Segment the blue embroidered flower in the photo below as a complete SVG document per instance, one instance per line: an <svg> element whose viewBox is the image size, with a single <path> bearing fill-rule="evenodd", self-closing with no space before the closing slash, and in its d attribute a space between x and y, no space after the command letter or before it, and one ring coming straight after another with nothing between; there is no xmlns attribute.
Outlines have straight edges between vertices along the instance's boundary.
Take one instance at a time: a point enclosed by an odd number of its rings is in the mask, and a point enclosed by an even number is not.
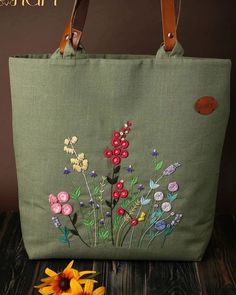
<svg viewBox="0 0 236 295"><path fill-rule="evenodd" d="M70 174L71 172L71 170L70 170L66 167L65 166L63 174L66 175Z"/></svg>
<svg viewBox="0 0 236 295"><path fill-rule="evenodd" d="M84 202L80 201L79 205L80 203L80 207L84 207Z"/></svg>
<svg viewBox="0 0 236 295"><path fill-rule="evenodd" d="M89 176L94 178L97 177L97 174L94 170L88 173Z"/></svg>
<svg viewBox="0 0 236 295"><path fill-rule="evenodd" d="M157 231L161 231L165 229L167 226L167 225L166 221L162 220L160 220L155 223L155 228Z"/></svg>
<svg viewBox="0 0 236 295"><path fill-rule="evenodd" d="M106 217L111 217L111 214L108 210L105 214Z"/></svg>
<svg viewBox="0 0 236 295"><path fill-rule="evenodd" d="M156 157L160 155L159 154L157 150L155 149L153 149L152 154L152 156Z"/></svg>
<svg viewBox="0 0 236 295"><path fill-rule="evenodd" d="M102 225L106 224L105 223L104 219L100 219L102 220L99 220L99 224Z"/></svg>
<svg viewBox="0 0 236 295"><path fill-rule="evenodd" d="M144 191L144 185L143 184L139 184L137 190L141 192L143 189Z"/></svg>
<svg viewBox="0 0 236 295"><path fill-rule="evenodd" d="M127 169L128 172L130 173L134 172L134 170L132 166L133 165L129 165Z"/></svg>

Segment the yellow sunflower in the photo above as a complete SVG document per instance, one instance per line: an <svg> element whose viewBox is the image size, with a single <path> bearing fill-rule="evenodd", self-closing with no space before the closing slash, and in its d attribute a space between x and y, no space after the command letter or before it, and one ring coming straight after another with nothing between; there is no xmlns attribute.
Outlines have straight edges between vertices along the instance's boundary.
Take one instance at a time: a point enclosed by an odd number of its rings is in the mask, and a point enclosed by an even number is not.
<svg viewBox="0 0 236 295"><path fill-rule="evenodd" d="M80 271L80 272L75 269L72 268L74 261L71 261L63 271L59 273L57 273L52 270L48 268L46 268L45 272L48 276L48 277L41 279L42 284L34 287L39 289L39 293L45 295L52 295L50 294L56 295L75 294L74 292L75 288L74 285L86 284L86 283L88 279L79 279L83 276L87 274L93 274L97 272L91 270L87 271ZM89 280L90 281L96 282L97 281Z"/></svg>
<svg viewBox="0 0 236 295"><path fill-rule="evenodd" d="M77 295L104 295L105 293L105 287L102 286L94 290L94 283L97 283L97 281L91 279L87 279L85 280L84 289L78 281L74 280L73 279L72 288L72 293L67 293L67 292L62 295L72 295L70 294Z"/></svg>

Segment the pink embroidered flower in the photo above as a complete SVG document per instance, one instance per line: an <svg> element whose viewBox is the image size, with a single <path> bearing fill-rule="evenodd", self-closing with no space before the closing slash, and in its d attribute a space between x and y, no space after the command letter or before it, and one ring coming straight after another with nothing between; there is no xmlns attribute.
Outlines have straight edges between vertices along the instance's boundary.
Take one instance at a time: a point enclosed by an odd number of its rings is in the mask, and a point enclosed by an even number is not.
<svg viewBox="0 0 236 295"><path fill-rule="evenodd" d="M180 186L176 183L178 182L172 182L168 184L168 189L170 192L174 192L178 191L179 187Z"/></svg>
<svg viewBox="0 0 236 295"><path fill-rule="evenodd" d="M51 210L54 214L58 214L61 213L62 208L60 203L55 203L51 205Z"/></svg>
<svg viewBox="0 0 236 295"><path fill-rule="evenodd" d="M64 204L62 207L62 214L66 216L69 216L73 211L73 209L71 205L69 204Z"/></svg>
<svg viewBox="0 0 236 295"><path fill-rule="evenodd" d="M58 201L57 197L55 195L51 194L50 194L48 198L49 202L51 205L57 203Z"/></svg>
<svg viewBox="0 0 236 295"><path fill-rule="evenodd" d="M70 198L69 194L66 192L59 192L57 196L58 201L61 203L66 203Z"/></svg>

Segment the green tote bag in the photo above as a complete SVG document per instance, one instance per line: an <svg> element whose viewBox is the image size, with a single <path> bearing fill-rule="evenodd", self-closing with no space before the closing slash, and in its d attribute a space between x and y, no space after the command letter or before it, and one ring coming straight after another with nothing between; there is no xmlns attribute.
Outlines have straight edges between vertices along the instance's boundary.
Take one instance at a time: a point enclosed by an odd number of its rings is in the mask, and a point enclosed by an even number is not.
<svg viewBox="0 0 236 295"><path fill-rule="evenodd" d="M183 57L183 50L176 37L176 23L174 9L174 0L162 0L163 44L155 55L99 55L85 53L80 41L89 0L78 1L74 5L71 18L65 30L59 49L54 54L39 54L11 57L9 61L12 101L14 142L19 192L19 203L23 240L30 259L49 258L130 259L141 260L201 260L210 238L213 226L219 170L222 148L229 115L230 60Z"/></svg>

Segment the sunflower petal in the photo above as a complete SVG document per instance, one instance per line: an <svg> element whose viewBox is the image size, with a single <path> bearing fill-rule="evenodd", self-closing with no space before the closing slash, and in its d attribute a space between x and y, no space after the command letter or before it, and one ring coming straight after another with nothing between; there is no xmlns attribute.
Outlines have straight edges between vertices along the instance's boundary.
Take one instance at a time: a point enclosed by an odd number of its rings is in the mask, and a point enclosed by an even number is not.
<svg viewBox="0 0 236 295"><path fill-rule="evenodd" d="M88 292L88 294L92 293L94 285L94 284L93 280L90 280L88 279L85 284L84 289L84 293L87 294Z"/></svg>
<svg viewBox="0 0 236 295"><path fill-rule="evenodd" d="M48 286L50 287L45 287L40 289L39 292L40 294L45 295L49 295L54 293L54 291L52 287L53 286Z"/></svg>
<svg viewBox="0 0 236 295"><path fill-rule="evenodd" d="M94 274L97 272L95 271L83 271L79 272L79 274L80 278L81 277L87 274Z"/></svg>
<svg viewBox="0 0 236 295"><path fill-rule="evenodd" d="M96 290L94 290L92 294L95 295L104 295L106 290L105 287L101 287L97 288Z"/></svg>
<svg viewBox="0 0 236 295"><path fill-rule="evenodd" d="M73 278L72 280L71 278L70 285L71 289L73 294L78 294L83 293L83 289L79 282L77 281Z"/></svg>
<svg viewBox="0 0 236 295"><path fill-rule="evenodd" d="M43 278L42 277L41 282L47 283L51 283L54 279L54 277L49 277L45 278Z"/></svg>
<svg viewBox="0 0 236 295"><path fill-rule="evenodd" d="M72 268L74 261L73 259L66 267L63 272L67 272L68 271Z"/></svg>
<svg viewBox="0 0 236 295"><path fill-rule="evenodd" d="M39 289L44 287L48 285L47 283L42 283L39 285L33 287Z"/></svg>
<svg viewBox="0 0 236 295"><path fill-rule="evenodd" d="M52 277L57 276L57 273L50 269L51 268L47 268L46 267L45 272L49 277Z"/></svg>
<svg viewBox="0 0 236 295"><path fill-rule="evenodd" d="M92 283L98 283L98 281L91 279L80 279L79 282L81 285L86 283L87 280L90 280L94 282Z"/></svg>

